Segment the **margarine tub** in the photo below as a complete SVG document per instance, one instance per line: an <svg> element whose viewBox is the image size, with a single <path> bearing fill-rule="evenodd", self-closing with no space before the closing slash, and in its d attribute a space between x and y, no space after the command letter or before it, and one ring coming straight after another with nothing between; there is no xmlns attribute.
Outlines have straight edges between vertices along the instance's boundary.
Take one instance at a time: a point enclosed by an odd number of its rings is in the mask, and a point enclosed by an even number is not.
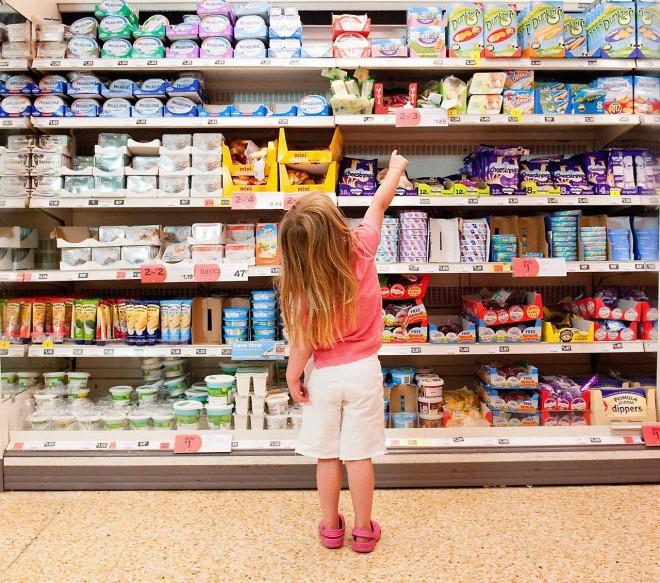
<svg viewBox="0 0 660 583"><path fill-rule="evenodd" d="M202 403L192 400L181 400L174 403L173 406L177 421L177 425L179 429L197 429L199 422L200 412L203 407Z"/></svg>
<svg viewBox="0 0 660 583"><path fill-rule="evenodd" d="M145 404L152 403L156 402L158 394L159 387L154 385L141 385L136 388L136 392L139 400L141 404Z"/></svg>
<svg viewBox="0 0 660 583"><path fill-rule="evenodd" d="M111 395L114 406L127 407L131 404L130 403L131 395L133 390L132 386L122 385L110 387L109 391Z"/></svg>
<svg viewBox="0 0 660 583"><path fill-rule="evenodd" d="M16 373L16 379L18 388L23 389L30 388L39 384L39 381L42 376L40 372L32 371L24 371ZM2 373L2 383L4 386L4 374L7 373Z"/></svg>
<svg viewBox="0 0 660 583"><path fill-rule="evenodd" d="M168 408L157 408L152 411L151 415L153 423L155 429L171 429L174 421L175 415L173 410Z"/></svg>
<svg viewBox="0 0 660 583"><path fill-rule="evenodd" d="M43 373L45 388L58 388L62 387L65 383L67 372L47 372Z"/></svg>
<svg viewBox="0 0 660 583"><path fill-rule="evenodd" d="M220 363L220 368L223 374L230 375L235 375L239 367L239 365L234 363Z"/></svg>
<svg viewBox="0 0 660 583"><path fill-rule="evenodd" d="M165 57L165 48L162 41L158 38L148 37L143 37L135 40L132 47L131 56L132 58L153 59Z"/></svg>
<svg viewBox="0 0 660 583"><path fill-rule="evenodd" d="M109 409L102 414L102 419L105 430L117 430L124 429L126 421L126 413L122 411L115 409Z"/></svg>
<svg viewBox="0 0 660 583"><path fill-rule="evenodd" d="M206 405L207 422L208 420L209 429L215 429L226 430L231 429L233 406L231 405L212 405Z"/></svg>
<svg viewBox="0 0 660 583"><path fill-rule="evenodd" d="M148 412L138 409L129 413L127 417L129 425L131 429L140 430L149 429L151 425L151 416Z"/></svg>
<svg viewBox="0 0 660 583"><path fill-rule="evenodd" d="M186 399L189 400L197 401L201 403L206 403L209 397L208 396L208 392L190 388L192 389L187 389L184 393Z"/></svg>
<svg viewBox="0 0 660 583"><path fill-rule="evenodd" d="M68 385L68 389L86 389L87 387L88 381L91 375L87 372L75 372L74 371L67 373Z"/></svg>
<svg viewBox="0 0 660 583"><path fill-rule="evenodd" d="M229 395L234 386L234 377L227 375L210 375L205 378L209 398L213 399L213 401L219 403L223 401L225 404L229 402Z"/></svg>

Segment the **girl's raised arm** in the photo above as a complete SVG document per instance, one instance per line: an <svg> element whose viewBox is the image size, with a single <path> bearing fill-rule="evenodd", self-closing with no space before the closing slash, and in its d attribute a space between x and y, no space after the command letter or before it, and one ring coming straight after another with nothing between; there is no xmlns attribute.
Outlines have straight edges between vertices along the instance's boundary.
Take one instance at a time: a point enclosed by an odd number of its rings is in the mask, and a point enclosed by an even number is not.
<svg viewBox="0 0 660 583"><path fill-rule="evenodd" d="M405 172L409 162L406 158L398 154L397 150L392 152L387 173L377 190L368 209L365 214L365 220L380 232L384 215L393 200L400 178Z"/></svg>

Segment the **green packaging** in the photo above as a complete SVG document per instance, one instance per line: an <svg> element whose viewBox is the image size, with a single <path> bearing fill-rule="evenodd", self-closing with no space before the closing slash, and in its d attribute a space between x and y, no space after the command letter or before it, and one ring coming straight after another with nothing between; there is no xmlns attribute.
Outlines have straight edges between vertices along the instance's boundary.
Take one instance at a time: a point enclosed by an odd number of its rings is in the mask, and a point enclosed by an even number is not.
<svg viewBox="0 0 660 583"><path fill-rule="evenodd" d="M99 39L103 41L111 39L125 39L129 40L133 37L134 26L125 16L106 16L99 24L99 30L98 28Z"/></svg>
<svg viewBox="0 0 660 583"><path fill-rule="evenodd" d="M125 18L130 22L132 26L136 27L139 23L138 17L128 5L125 0L102 0L95 6L94 15L100 20L109 16L121 16Z"/></svg>

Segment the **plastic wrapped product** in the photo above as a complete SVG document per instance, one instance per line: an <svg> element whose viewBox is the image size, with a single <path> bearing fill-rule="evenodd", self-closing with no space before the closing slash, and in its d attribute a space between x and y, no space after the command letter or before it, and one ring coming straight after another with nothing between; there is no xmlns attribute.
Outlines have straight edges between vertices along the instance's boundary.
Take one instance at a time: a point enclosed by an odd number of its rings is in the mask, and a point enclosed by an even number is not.
<svg viewBox="0 0 660 583"><path fill-rule="evenodd" d="M267 54L267 50L264 41L257 39L245 39L237 41L234 51L234 57L240 59L254 59L265 58Z"/></svg>
<svg viewBox="0 0 660 583"><path fill-rule="evenodd" d="M142 37L135 40L132 47L131 54L132 58L150 59L163 58L165 57L165 48L161 39L150 37Z"/></svg>
<svg viewBox="0 0 660 583"><path fill-rule="evenodd" d="M90 37L88 38L96 39L98 30L98 21L92 17L85 17L75 21L69 26L65 36L67 38L71 38L77 36Z"/></svg>
<svg viewBox="0 0 660 583"><path fill-rule="evenodd" d="M131 102L124 98L113 98L106 101L103 105L101 113L101 117L108 117L127 118L131 117Z"/></svg>
<svg viewBox="0 0 660 583"><path fill-rule="evenodd" d="M163 116L163 106L161 101L156 98L149 97L138 99L133 107L132 113L133 113L132 117L143 117L154 118Z"/></svg>
<svg viewBox="0 0 660 583"><path fill-rule="evenodd" d="M187 39L182 39L178 40L175 40L166 51L167 58L190 59L198 58L200 54L199 46L195 40Z"/></svg>
<svg viewBox="0 0 660 583"><path fill-rule="evenodd" d="M57 59L64 58L66 53L67 43L63 41L42 41L37 44L37 58L52 59Z"/></svg>
<svg viewBox="0 0 660 583"><path fill-rule="evenodd" d="M82 99L77 99L72 102L69 111L71 116L76 117L98 117L101 112L101 107L99 103L96 99L84 98Z"/></svg>
<svg viewBox="0 0 660 583"><path fill-rule="evenodd" d="M117 15L104 17L99 23L98 34L100 40L117 39L132 39L134 27L127 17Z"/></svg>
<svg viewBox="0 0 660 583"><path fill-rule="evenodd" d="M234 38L234 31L230 19L224 15L209 15L202 18L199 25L199 37L203 39L211 37L219 37L231 40ZM259 35L250 35L247 37L244 36L240 38L258 38ZM242 17L245 18L260 18L258 17ZM241 20L240 18L236 23L238 27L238 24Z"/></svg>

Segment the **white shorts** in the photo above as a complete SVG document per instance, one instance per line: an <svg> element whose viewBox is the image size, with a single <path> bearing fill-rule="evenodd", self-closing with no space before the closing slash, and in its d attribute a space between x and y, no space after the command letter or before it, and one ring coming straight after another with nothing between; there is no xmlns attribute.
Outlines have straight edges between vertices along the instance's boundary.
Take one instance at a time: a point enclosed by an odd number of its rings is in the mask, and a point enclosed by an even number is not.
<svg viewBox="0 0 660 583"><path fill-rule="evenodd" d="M311 358L305 370L305 385L310 395L310 402L305 404L303 410L303 424L297 441L296 452L306 456L323 459L337 458L347 461L372 458L386 454L384 423L383 396L383 379L378 355L374 355L351 363L315 369Z"/></svg>

